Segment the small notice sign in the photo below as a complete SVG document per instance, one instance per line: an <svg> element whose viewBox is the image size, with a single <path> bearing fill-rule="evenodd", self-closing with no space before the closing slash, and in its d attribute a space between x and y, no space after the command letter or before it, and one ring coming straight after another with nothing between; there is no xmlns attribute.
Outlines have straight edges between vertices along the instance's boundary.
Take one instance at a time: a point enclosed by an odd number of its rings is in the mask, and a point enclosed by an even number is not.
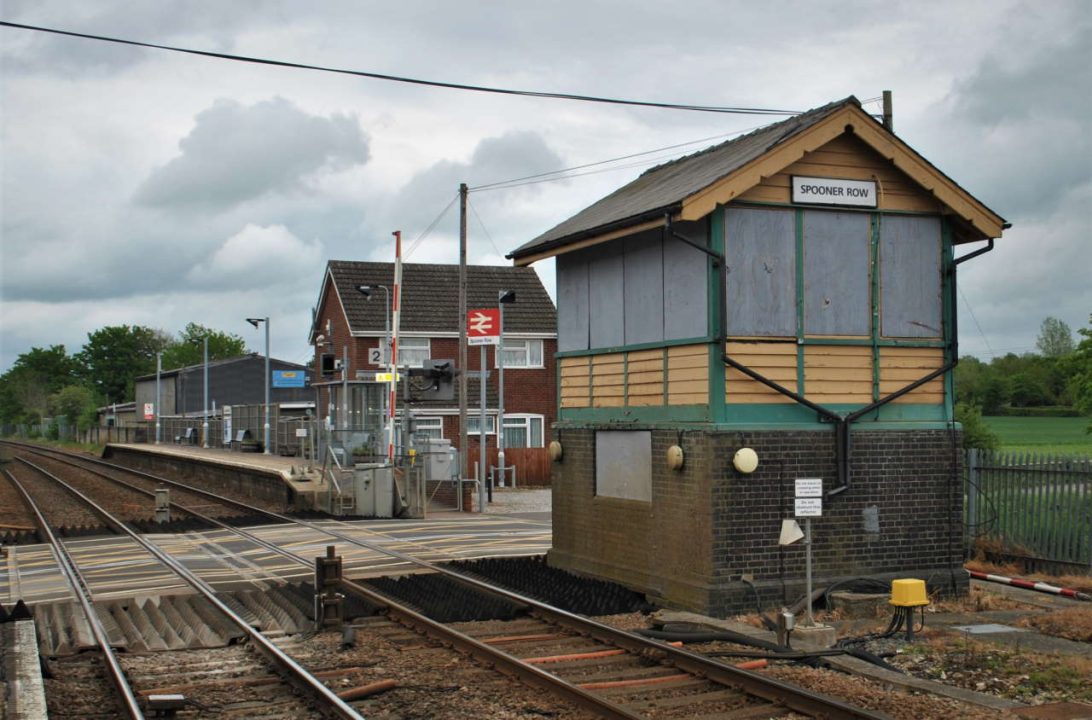
<svg viewBox="0 0 1092 720"><path fill-rule="evenodd" d="M795 498L795 509L794 516L798 518L818 517L822 516L822 498Z"/></svg>
<svg viewBox="0 0 1092 720"><path fill-rule="evenodd" d="M144 403L143 409L144 419L146 420L150 420L154 419L155 414L154 405L153 403Z"/></svg>
<svg viewBox="0 0 1092 720"><path fill-rule="evenodd" d="M299 438L303 438L307 437L307 428L295 428L295 437Z"/></svg>
<svg viewBox="0 0 1092 720"><path fill-rule="evenodd" d="M823 493L822 488L822 478L799 478L795 480L795 497L800 498L821 498Z"/></svg>

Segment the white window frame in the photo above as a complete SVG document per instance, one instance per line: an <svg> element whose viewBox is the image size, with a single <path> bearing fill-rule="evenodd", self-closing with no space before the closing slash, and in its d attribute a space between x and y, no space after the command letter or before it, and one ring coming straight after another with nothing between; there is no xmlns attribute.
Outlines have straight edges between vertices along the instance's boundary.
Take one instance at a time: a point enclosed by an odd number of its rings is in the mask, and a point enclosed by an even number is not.
<svg viewBox="0 0 1092 720"><path fill-rule="evenodd" d="M480 421L480 412L469 411L467 417L467 425L468 433L471 437L480 435L480 430L478 424ZM486 435L496 435L496 420L497 416L494 412L486 415ZM473 423L473 427L470 425Z"/></svg>
<svg viewBox="0 0 1092 720"><path fill-rule="evenodd" d="M430 437L444 439L444 418L441 416L415 416L416 434L421 434L423 430L428 432ZM432 434L434 431L439 433L436 435Z"/></svg>
<svg viewBox="0 0 1092 720"><path fill-rule="evenodd" d="M518 447L525 447L529 448L538 447L544 447L545 429L545 416L537 414L522 414L524 413L511 414L505 413L503 426L504 424L505 429L514 428L522 428L526 430L527 444ZM534 421L537 421L538 429L538 443L534 445L534 435L533 431ZM509 445L506 440L505 447L517 447L514 445Z"/></svg>
<svg viewBox="0 0 1092 720"><path fill-rule="evenodd" d="M400 367L423 367L423 360L431 357L431 338L407 337L401 337L398 342L398 363ZM408 362L403 352L408 351L419 352L424 349L424 355L412 362Z"/></svg>
<svg viewBox="0 0 1092 720"><path fill-rule="evenodd" d="M544 353L545 345L543 340L534 338L522 339L504 337L504 353L523 351L523 362L511 363L506 359L504 369L544 369ZM538 364L531 364L532 344L537 344ZM500 346L498 345L494 363L494 367L499 367L499 360L501 355Z"/></svg>

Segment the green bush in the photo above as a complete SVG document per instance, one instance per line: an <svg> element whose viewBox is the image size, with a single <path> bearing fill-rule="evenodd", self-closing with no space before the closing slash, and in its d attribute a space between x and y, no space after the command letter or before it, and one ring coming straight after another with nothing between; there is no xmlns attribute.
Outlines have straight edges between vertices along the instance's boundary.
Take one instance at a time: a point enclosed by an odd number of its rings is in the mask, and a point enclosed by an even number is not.
<svg viewBox="0 0 1092 720"><path fill-rule="evenodd" d="M1000 446L1000 437L986 425L982 418L982 412L977 406L965 403L958 403L955 407L955 419L963 426L963 445L965 449L973 448L994 450Z"/></svg>

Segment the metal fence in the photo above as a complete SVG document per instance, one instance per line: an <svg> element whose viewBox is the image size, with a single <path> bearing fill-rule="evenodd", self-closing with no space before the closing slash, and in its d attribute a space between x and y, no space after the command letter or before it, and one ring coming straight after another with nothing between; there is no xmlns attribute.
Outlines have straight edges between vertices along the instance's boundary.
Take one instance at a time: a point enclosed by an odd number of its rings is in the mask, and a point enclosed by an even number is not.
<svg viewBox="0 0 1092 720"><path fill-rule="evenodd" d="M1075 570L1092 568L1092 458L968 450L966 461L965 514L968 544L971 548L979 538L987 538L1000 544L1006 553L1034 562L1068 566Z"/></svg>

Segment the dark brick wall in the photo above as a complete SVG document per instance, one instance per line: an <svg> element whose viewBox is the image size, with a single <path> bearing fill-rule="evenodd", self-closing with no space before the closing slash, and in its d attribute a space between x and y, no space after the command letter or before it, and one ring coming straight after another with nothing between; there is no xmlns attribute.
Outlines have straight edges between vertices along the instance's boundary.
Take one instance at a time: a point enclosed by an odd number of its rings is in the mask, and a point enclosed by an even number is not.
<svg viewBox="0 0 1092 720"><path fill-rule="evenodd" d="M637 503L594 497L594 429L560 429L565 459L553 466L554 547L550 554L550 564L572 570L605 576L645 592L669 604L722 616L754 607L753 595L739 577L750 573L766 607L793 601L804 592L804 544L778 546L781 520L793 516L794 479L821 476L828 491L837 483L833 431L680 432L653 431L653 502ZM824 502L824 517L812 520L815 587L854 577L919 577L929 580L931 588L965 590L967 581L962 570L961 434L940 430L876 431L854 430L850 489ZM730 461L740 447L753 447L761 458L758 470L749 476L736 472ZM687 463L681 472L667 471L663 453L675 442L684 448ZM866 517L875 517L877 532L866 526Z"/></svg>

